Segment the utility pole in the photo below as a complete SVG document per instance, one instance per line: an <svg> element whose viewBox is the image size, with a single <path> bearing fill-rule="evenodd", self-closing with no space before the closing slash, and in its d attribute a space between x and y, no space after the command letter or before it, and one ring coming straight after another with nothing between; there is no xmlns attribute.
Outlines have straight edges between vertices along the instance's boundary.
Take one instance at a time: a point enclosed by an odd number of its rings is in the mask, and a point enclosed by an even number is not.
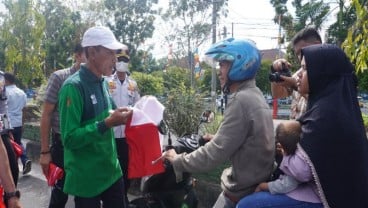
<svg viewBox="0 0 368 208"><path fill-rule="evenodd" d="M278 42L278 58L281 58L281 29L281 14L279 14L279 24L278 39L277 38ZM278 100L277 98L273 98L273 119L277 119L278 109Z"/></svg>
<svg viewBox="0 0 368 208"><path fill-rule="evenodd" d="M211 89L212 105L212 109L216 109L216 81L217 77L216 76L216 66L213 65L212 68L211 85ZM212 19L212 42L213 44L216 43L216 23L217 9L216 0L213 0L213 4Z"/></svg>
<svg viewBox="0 0 368 208"><path fill-rule="evenodd" d="M232 21L232 32L231 33L233 38L234 36L234 23Z"/></svg>

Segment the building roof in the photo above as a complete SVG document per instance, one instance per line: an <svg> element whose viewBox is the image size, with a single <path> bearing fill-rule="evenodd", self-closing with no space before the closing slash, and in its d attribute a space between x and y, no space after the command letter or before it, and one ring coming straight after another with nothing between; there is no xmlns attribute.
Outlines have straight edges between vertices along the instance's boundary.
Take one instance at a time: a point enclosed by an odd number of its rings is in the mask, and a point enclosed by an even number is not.
<svg viewBox="0 0 368 208"><path fill-rule="evenodd" d="M262 60L266 60L273 61L279 58L283 58L285 57L285 53L281 50L281 54L280 55L282 57L279 57L279 53L279 49L266 49L264 50L260 50L262 56Z"/></svg>

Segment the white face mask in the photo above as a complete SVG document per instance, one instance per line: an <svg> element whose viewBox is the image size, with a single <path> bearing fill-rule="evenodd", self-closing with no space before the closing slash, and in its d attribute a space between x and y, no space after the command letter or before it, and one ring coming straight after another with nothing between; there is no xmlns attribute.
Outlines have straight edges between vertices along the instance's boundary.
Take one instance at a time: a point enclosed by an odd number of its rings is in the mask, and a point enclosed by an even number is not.
<svg viewBox="0 0 368 208"><path fill-rule="evenodd" d="M122 62L117 62L116 65L116 70L120 72L128 72L128 63Z"/></svg>

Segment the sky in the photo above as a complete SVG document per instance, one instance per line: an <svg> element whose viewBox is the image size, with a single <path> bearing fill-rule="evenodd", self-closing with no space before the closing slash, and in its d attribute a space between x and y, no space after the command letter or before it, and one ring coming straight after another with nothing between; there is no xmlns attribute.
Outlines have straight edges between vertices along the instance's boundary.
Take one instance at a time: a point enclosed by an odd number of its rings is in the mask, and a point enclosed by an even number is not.
<svg viewBox="0 0 368 208"><path fill-rule="evenodd" d="M225 26L227 27L228 37L243 38L254 40L259 50L279 48L277 41L277 39L279 32L279 26L272 21L275 14L274 9L270 3L270 0L228 0L228 18L221 18L217 27L217 32ZM150 46L154 46L153 55L154 57L159 58L167 56L169 50L168 43L163 42L163 36L168 33L171 28L167 28L163 22L156 22L156 28L155 33L152 39L146 41L146 47ZM212 38L209 38L208 42L199 48L200 55L204 53L207 48L211 45ZM163 7L168 4L168 0L159 0L159 5ZM288 9L293 15L292 6L288 4ZM321 30L321 36L325 33ZM217 41L220 41L219 37L217 37ZM286 46L281 46L282 50ZM282 29L280 34L283 34Z"/></svg>
<svg viewBox="0 0 368 208"><path fill-rule="evenodd" d="M227 28L228 37L245 38L255 41L258 48L261 49L267 49L278 48L277 41L277 37L279 32L278 25L274 24L273 20L274 13L274 9L269 2L271 0L228 0L228 18L221 17L217 26L217 31L222 30L224 26ZM168 43L161 42L165 33L171 28L166 28L164 24L158 22L156 25L156 30L152 39L146 42L146 47L154 45L155 50L153 52L153 57L162 57L168 55ZM209 41L199 48L199 54L203 53L211 44L212 38L210 38ZM161 6L168 4L168 0L159 0ZM217 41L219 41L220 37L217 37Z"/></svg>

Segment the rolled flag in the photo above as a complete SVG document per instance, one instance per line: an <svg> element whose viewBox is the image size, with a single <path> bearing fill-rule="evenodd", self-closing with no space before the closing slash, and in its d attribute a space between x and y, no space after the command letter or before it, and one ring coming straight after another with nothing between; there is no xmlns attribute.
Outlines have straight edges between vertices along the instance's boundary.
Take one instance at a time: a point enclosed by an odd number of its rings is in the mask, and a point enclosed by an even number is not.
<svg viewBox="0 0 368 208"><path fill-rule="evenodd" d="M49 171L47 177L46 175L47 182L49 186L54 186L58 180L62 179L64 173L63 169L57 166L53 163L49 163Z"/></svg>

